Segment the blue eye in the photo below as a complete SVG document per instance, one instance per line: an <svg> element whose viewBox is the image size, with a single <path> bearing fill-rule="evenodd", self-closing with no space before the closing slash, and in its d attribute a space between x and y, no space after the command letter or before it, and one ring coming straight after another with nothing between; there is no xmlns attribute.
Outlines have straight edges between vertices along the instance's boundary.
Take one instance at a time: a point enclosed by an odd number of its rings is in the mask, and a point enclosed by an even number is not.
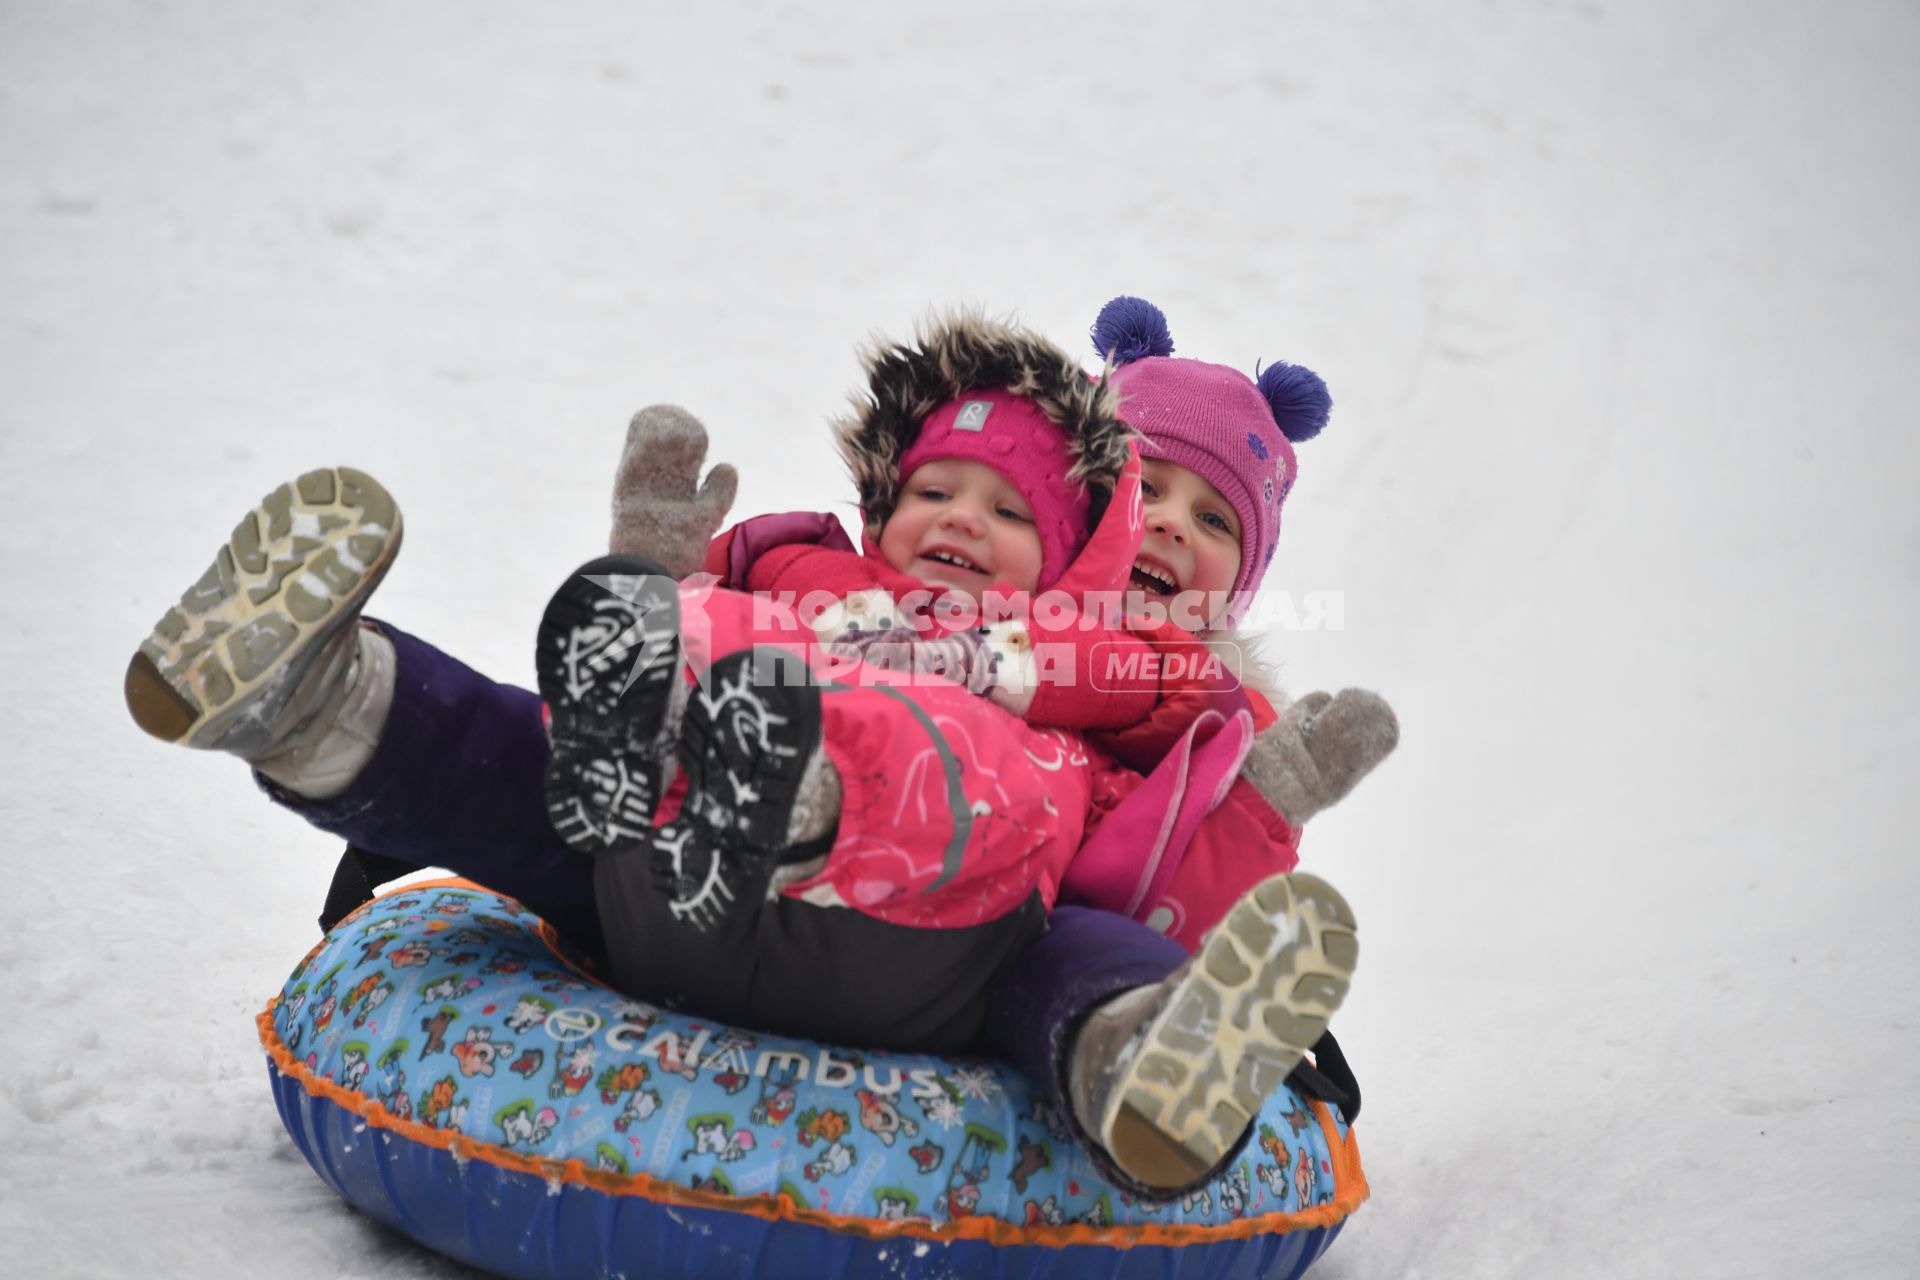
<svg viewBox="0 0 1920 1280"><path fill-rule="evenodd" d="M1202 515L1201 519L1213 527L1225 533L1232 534L1232 529L1230 523L1218 513L1208 512Z"/></svg>

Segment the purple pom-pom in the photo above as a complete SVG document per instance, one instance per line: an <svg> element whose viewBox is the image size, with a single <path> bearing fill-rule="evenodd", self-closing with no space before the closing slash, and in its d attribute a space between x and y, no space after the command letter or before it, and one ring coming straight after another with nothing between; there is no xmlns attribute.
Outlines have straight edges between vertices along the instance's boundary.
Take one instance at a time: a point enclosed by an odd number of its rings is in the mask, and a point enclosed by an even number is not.
<svg viewBox="0 0 1920 1280"><path fill-rule="evenodd" d="M1113 299L1103 306L1090 332L1095 351L1118 366L1149 356L1171 356L1174 348L1165 315L1160 309L1144 299L1123 295Z"/></svg>
<svg viewBox="0 0 1920 1280"><path fill-rule="evenodd" d="M1282 432L1290 442L1297 444L1313 438L1328 424L1332 402L1327 386L1320 376L1305 367L1276 361L1257 373L1258 386Z"/></svg>

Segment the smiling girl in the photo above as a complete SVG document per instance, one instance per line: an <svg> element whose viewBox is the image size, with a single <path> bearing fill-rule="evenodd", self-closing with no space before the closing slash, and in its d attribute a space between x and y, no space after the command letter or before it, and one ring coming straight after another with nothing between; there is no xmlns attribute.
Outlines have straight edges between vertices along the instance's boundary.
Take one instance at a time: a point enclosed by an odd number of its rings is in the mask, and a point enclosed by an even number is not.
<svg viewBox="0 0 1920 1280"><path fill-rule="evenodd" d="M1010 481L983 463L960 458L924 464L909 480L899 506L882 531L879 549L889 564L924 581L977 595L996 583L1007 583L1022 591L1036 586L1041 568L1041 550L1031 506Z"/></svg>
<svg viewBox="0 0 1920 1280"><path fill-rule="evenodd" d="M1145 537L1131 577L1135 587L1146 594L1163 598L1184 590L1205 597L1226 593L1236 580L1241 560L1239 517L1225 497L1197 473L1158 457L1143 460L1142 481Z"/></svg>

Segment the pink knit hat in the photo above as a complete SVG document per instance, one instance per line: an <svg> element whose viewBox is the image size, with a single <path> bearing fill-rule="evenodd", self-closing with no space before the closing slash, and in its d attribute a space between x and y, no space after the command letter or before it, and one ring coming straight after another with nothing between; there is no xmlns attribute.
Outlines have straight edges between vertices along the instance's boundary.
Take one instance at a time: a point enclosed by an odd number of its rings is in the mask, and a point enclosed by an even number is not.
<svg viewBox="0 0 1920 1280"><path fill-rule="evenodd" d="M1041 588L1051 585L1068 567L1090 537L1092 500L1087 486L1067 479L1074 462L1066 433L1032 401L1000 389L967 392L931 412L899 461L898 474L903 484L919 466L939 460L960 459L983 463L1005 478L1025 499L1033 513L1042 548Z"/></svg>
<svg viewBox="0 0 1920 1280"><path fill-rule="evenodd" d="M1332 403L1323 380L1307 368L1276 362L1258 373L1258 381L1231 367L1172 357L1173 345L1163 312L1142 299L1121 296L1104 306L1091 332L1096 349L1116 366L1109 378L1121 396L1121 416L1147 438L1141 453L1193 470L1220 491L1238 514L1242 532L1241 563L1231 593L1238 613L1266 571L1277 546L1281 508L1298 472L1293 445L1315 437L1327 422Z"/></svg>

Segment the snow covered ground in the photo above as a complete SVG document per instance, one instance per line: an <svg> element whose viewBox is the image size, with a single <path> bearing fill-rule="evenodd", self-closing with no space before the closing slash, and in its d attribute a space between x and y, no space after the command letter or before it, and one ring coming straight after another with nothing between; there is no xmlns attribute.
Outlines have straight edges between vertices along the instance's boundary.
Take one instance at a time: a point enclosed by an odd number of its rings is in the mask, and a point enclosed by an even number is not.
<svg viewBox="0 0 1920 1280"><path fill-rule="evenodd" d="M252 500L305 467L342 461L373 470L402 498L411 532L379 610L502 678L529 680L532 622L557 576L604 539L604 490L628 412L657 399L694 407L744 474L741 515L846 495L821 423L857 379L852 345L871 329L901 333L928 304L973 300L1076 343L1102 301L1132 291L1166 308L1182 353L1242 365L1282 355L1323 371L1338 401L1332 428L1308 446L1271 586L1345 592L1345 629L1277 635L1292 689L1377 686L1403 715L1402 752L1309 835L1307 855L1361 910L1365 959L1342 1031L1369 1090L1361 1139L1375 1195L1316 1274L1338 1277L1907 1276L1920 1245L1920 859L1916 859L1920 622L1920 360L1920 9L1898 2L1101 5L564 5L225 6L109 1L0 7L0 640L0 809L7 860L0 926L0 1269L11 1275L467 1275L347 1211L295 1156L272 1107L251 1018L309 944L335 846L271 808L232 761L160 747L131 728L118 689L127 654Z"/></svg>

